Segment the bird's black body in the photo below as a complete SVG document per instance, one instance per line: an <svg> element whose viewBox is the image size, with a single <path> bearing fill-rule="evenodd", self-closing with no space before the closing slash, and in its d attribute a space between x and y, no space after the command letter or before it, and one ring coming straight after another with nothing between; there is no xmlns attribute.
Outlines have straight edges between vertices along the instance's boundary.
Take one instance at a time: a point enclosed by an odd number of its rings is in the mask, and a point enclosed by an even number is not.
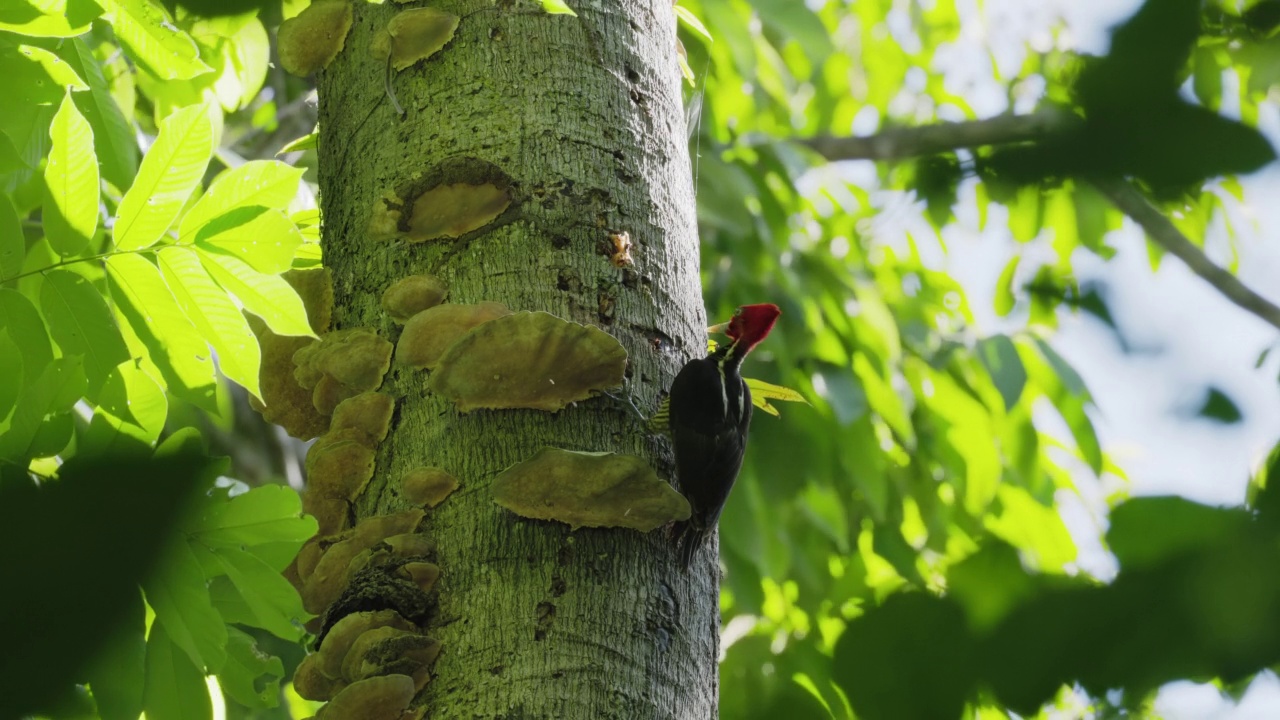
<svg viewBox="0 0 1280 720"><path fill-rule="evenodd" d="M682 562L687 567L709 531L715 526L742 464L752 412L750 391L738 371L746 353L736 343L723 346L710 356L687 362L673 382L669 395L668 422L673 443L678 479L683 493L691 505L692 513L689 520L677 526Z"/></svg>

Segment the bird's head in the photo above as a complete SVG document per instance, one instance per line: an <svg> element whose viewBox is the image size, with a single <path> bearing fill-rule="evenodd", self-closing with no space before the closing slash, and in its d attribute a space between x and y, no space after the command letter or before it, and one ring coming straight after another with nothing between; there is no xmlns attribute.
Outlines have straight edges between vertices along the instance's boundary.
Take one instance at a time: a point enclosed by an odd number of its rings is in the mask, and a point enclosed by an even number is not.
<svg viewBox="0 0 1280 720"><path fill-rule="evenodd" d="M714 331L722 332L734 341L735 347L744 354L765 339L772 329L781 313L779 308L772 304L753 304L738 307L730 322L710 328Z"/></svg>

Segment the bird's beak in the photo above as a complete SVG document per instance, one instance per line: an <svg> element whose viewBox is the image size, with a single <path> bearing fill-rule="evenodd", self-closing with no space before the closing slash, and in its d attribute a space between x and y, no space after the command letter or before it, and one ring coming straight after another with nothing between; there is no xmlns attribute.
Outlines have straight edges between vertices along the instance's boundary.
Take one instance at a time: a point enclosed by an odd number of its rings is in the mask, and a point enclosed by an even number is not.
<svg viewBox="0 0 1280 720"><path fill-rule="evenodd" d="M709 327L708 330L709 333L713 333L726 334L730 323L726 322Z"/></svg>

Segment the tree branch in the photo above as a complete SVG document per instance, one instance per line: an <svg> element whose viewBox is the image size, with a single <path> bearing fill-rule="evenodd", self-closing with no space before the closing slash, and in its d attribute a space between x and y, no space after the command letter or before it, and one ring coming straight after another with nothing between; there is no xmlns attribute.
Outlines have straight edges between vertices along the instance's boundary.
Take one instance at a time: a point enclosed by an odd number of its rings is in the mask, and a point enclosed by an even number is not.
<svg viewBox="0 0 1280 720"><path fill-rule="evenodd" d="M1214 264L1166 217L1129 183L1122 180L1095 180L1091 183L1118 208L1137 223L1155 243L1180 260L1234 304L1280 330L1280 307L1245 286L1236 276Z"/></svg>
<svg viewBox="0 0 1280 720"><path fill-rule="evenodd" d="M818 137L799 141L830 160L901 160L960 149L1034 141L1069 126L1076 118L1063 112L1050 110L1027 115L1006 115L984 120L892 129L866 137ZM1280 329L1280 307L1245 286L1236 276L1214 264L1166 217L1126 180L1113 179L1091 181L1115 206L1136 222L1155 243L1177 258L1235 305Z"/></svg>
<svg viewBox="0 0 1280 720"><path fill-rule="evenodd" d="M1026 115L1004 115L977 121L940 123L926 126L893 128L874 135L861 137L836 137L826 136L798 140L831 161L844 160L897 160L967 148L1032 141L1043 138L1052 132L1068 126L1075 121L1073 117L1061 111L1048 110Z"/></svg>

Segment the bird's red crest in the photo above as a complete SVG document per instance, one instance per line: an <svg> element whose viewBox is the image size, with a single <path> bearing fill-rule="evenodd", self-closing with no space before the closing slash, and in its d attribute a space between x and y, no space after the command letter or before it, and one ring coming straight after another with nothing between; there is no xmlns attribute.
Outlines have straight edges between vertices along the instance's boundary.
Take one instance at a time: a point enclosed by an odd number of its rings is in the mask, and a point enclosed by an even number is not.
<svg viewBox="0 0 1280 720"><path fill-rule="evenodd" d="M774 304L753 304L739 307L735 312L725 332L732 339L748 347L752 347L762 341L769 334L781 313L780 309Z"/></svg>

